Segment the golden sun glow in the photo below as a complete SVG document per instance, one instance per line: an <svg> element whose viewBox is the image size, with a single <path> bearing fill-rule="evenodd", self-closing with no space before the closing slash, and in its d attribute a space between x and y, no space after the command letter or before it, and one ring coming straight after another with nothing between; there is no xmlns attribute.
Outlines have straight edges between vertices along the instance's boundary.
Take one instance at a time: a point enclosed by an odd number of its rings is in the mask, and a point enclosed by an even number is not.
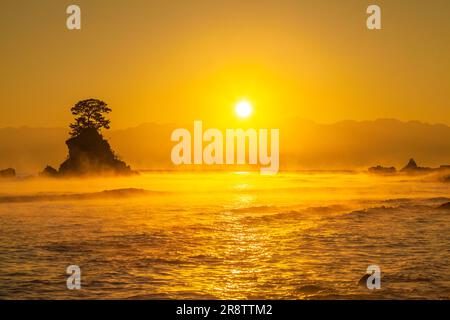
<svg viewBox="0 0 450 320"><path fill-rule="evenodd" d="M247 118L252 114L253 108L250 102L249 102L245 100L241 101L236 104L235 111L238 117L243 118Z"/></svg>

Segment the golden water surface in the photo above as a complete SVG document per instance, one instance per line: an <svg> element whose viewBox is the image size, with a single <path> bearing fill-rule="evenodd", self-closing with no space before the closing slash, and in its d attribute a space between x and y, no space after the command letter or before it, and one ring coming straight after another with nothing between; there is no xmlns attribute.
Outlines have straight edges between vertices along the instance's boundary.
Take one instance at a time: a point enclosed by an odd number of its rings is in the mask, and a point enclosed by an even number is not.
<svg viewBox="0 0 450 320"><path fill-rule="evenodd" d="M180 299L214 298L223 299L428 298L450 298L450 211L438 207L449 201L450 185L425 177L375 177L357 173L283 173L273 176L263 176L257 173L159 173L151 172L128 178L45 180L36 178L0 182L0 298L65 299L93 298ZM377 264L382 270L382 289L372 291L357 285L371 264ZM66 286L66 267L77 264L81 269L82 290L68 290ZM98 193L104 190L128 189L116 194Z"/></svg>

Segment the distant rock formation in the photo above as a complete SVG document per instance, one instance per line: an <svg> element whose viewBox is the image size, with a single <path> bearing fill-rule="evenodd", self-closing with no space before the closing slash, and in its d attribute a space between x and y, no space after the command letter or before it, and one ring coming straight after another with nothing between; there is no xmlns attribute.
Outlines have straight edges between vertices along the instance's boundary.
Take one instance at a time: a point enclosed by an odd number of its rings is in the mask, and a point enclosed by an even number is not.
<svg viewBox="0 0 450 320"><path fill-rule="evenodd" d="M379 165L375 167L372 167L368 169L369 173L375 174L392 175L397 173L397 171L395 167L384 167Z"/></svg>
<svg viewBox="0 0 450 320"><path fill-rule="evenodd" d="M92 174L96 175L101 174L110 174L127 175L135 173L126 163L118 159L112 150L109 144L95 128L86 128L80 132L77 136L73 137L66 141L69 151L68 159L61 164L58 173L60 175L85 175Z"/></svg>
<svg viewBox="0 0 450 320"><path fill-rule="evenodd" d="M48 165L40 174L40 176L47 177L54 177L58 176L58 171L54 168Z"/></svg>
<svg viewBox="0 0 450 320"><path fill-rule="evenodd" d="M426 167L419 167L415 161L415 160L411 158L408 163L404 168L400 170L400 172L405 173L421 173L430 172L434 169Z"/></svg>
<svg viewBox="0 0 450 320"><path fill-rule="evenodd" d="M416 161L411 158L406 166L400 170L400 173L407 174L424 174L434 172L450 172L450 165L442 165L438 168L421 167L417 165ZM376 174L391 175L397 173L396 167L385 167L378 165L368 169L369 173ZM450 175L444 176L443 180L448 182L450 179Z"/></svg>
<svg viewBox="0 0 450 320"><path fill-rule="evenodd" d="M406 166L402 169L401 170L401 171L405 171L416 170L418 168L417 164L414 159L411 158Z"/></svg>
<svg viewBox="0 0 450 320"><path fill-rule="evenodd" d="M8 169L0 170L0 178L14 178L16 175L15 169L11 168L6 168Z"/></svg>

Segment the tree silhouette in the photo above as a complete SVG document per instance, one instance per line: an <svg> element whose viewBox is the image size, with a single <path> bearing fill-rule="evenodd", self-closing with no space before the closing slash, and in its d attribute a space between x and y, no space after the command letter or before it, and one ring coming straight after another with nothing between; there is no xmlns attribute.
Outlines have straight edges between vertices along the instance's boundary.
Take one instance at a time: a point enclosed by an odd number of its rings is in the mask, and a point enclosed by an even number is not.
<svg viewBox="0 0 450 320"><path fill-rule="evenodd" d="M92 128L98 131L102 128L109 129L110 120L109 120L104 116L112 111L105 102L95 99L89 99L80 101L73 107L71 109L72 114L75 116L75 123L70 124L71 132L71 136L74 137L78 136L84 129Z"/></svg>

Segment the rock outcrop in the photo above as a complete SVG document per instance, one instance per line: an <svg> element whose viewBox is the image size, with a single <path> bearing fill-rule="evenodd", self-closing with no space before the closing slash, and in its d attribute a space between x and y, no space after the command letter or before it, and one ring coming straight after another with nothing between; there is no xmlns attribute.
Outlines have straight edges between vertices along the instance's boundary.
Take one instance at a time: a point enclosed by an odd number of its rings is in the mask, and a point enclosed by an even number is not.
<svg viewBox="0 0 450 320"><path fill-rule="evenodd" d="M415 161L414 159L410 159L408 163L404 168L400 170L400 172L405 173L422 173L429 172L433 170L432 168L423 167L419 167Z"/></svg>
<svg viewBox="0 0 450 320"><path fill-rule="evenodd" d="M47 166L40 174L40 176L47 177L54 177L58 176L58 171L54 168L48 165Z"/></svg>
<svg viewBox="0 0 450 320"><path fill-rule="evenodd" d="M8 169L0 170L0 178L14 178L16 175L15 169L11 168L6 168Z"/></svg>
<svg viewBox="0 0 450 320"><path fill-rule="evenodd" d="M435 173L439 173L443 172L448 174L447 175L440 179L449 183L450 177L449 173L450 171L450 165L441 165L440 167L436 168L422 167L418 166L415 160L411 158L406 166L399 171L400 173L405 174L422 174ZM396 167L385 167L378 165L379 166L372 167L368 169L369 173L376 174L388 175L392 175L397 173Z"/></svg>
<svg viewBox="0 0 450 320"><path fill-rule="evenodd" d="M395 167L384 167L379 165L375 167L372 167L368 169L369 173L375 174L390 175L398 173Z"/></svg>
<svg viewBox="0 0 450 320"><path fill-rule="evenodd" d="M69 156L61 165L58 172L59 175L92 175L107 174L128 175L134 173L126 163L118 159L112 150L109 144L95 128L86 128L76 136L66 141L66 144L69 150Z"/></svg>

